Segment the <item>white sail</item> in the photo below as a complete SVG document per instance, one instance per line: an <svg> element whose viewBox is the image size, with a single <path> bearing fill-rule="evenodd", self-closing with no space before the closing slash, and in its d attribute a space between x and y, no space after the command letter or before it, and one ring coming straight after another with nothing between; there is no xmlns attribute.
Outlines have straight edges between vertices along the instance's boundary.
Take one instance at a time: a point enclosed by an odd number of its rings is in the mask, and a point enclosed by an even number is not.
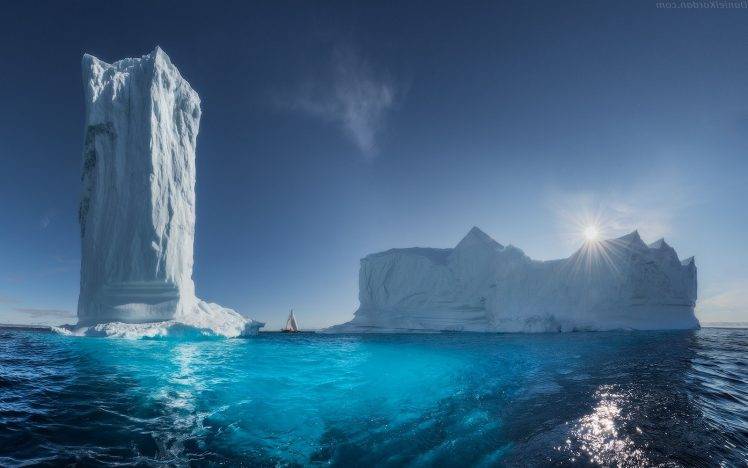
<svg viewBox="0 0 748 468"><path fill-rule="evenodd" d="M295 332L298 331L298 328L295 317L293 313L293 309L292 308L288 317L284 328L282 329L285 331L291 331Z"/></svg>

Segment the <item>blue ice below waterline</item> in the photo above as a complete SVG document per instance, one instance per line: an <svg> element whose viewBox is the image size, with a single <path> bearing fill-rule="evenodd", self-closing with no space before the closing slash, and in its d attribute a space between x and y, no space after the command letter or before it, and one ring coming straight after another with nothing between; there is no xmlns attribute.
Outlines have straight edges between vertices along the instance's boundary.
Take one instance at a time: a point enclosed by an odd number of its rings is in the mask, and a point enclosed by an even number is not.
<svg viewBox="0 0 748 468"><path fill-rule="evenodd" d="M107 463L182 464L243 463L248 465L329 464L341 466L530 465L590 463L632 465L672 462L685 465L744 464L748 458L748 330L707 329L683 332L618 332L524 335L467 334L354 336L264 334L249 340L130 340L68 337L34 331L0 330L0 466L28 463Z"/></svg>

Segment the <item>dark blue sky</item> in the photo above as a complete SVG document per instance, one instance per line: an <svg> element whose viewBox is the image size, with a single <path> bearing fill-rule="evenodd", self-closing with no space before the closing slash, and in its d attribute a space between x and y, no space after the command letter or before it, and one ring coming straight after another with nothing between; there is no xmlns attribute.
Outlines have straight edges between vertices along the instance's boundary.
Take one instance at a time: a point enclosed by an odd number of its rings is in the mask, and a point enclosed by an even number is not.
<svg viewBox="0 0 748 468"><path fill-rule="evenodd" d="M595 216L608 237L638 228L647 242L664 235L682 257L696 255L700 284L699 317L708 320L748 320L748 209L748 9L657 9L655 1L633 2L435 2L352 5L348 2L129 2L15 2L5 4L0 24L0 322L72 321L77 299L80 250L76 214L79 192L83 112L80 60L85 51L107 61L146 54L159 44L201 96L204 114L198 139L197 227L195 277L198 295L278 326L292 304L303 326L322 326L349 319L356 307L358 259L368 253L398 246L452 246L475 224L501 242L515 244L536 259L568 256L581 242L580 228Z"/></svg>

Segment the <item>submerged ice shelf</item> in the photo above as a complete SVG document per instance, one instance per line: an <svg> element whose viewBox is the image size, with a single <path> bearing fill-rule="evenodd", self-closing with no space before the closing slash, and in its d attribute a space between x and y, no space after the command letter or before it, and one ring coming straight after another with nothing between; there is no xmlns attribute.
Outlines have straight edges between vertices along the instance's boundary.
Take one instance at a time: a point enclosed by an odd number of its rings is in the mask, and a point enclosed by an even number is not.
<svg viewBox="0 0 748 468"><path fill-rule="evenodd" d="M643 242L637 231L616 239L585 243L578 251L566 259L547 261L531 260L522 250L510 245L501 245L475 226L453 249L419 248L394 249L370 255L361 260L359 279L359 308L350 322L330 327L326 332L339 333L426 331L524 332L631 329L691 329L700 327L694 313L697 289L697 273L693 257L681 262L674 249L662 239L649 245Z"/></svg>
<svg viewBox="0 0 748 468"><path fill-rule="evenodd" d="M86 115L82 176L82 193L79 212L82 243L81 281L78 309L78 324L67 330L78 334L133 337L166 335L177 329L191 328L203 333L232 337L255 334L264 324L244 317L233 310L197 299L192 278L195 223L195 150L201 112L199 96L158 46L153 52L140 58L128 58L109 64L87 54L82 58Z"/></svg>

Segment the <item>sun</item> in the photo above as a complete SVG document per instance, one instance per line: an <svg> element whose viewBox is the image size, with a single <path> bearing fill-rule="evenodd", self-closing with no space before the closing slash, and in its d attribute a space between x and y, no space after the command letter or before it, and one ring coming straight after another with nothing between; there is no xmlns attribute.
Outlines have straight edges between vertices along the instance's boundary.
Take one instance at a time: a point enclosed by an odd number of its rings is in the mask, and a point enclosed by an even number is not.
<svg viewBox="0 0 748 468"><path fill-rule="evenodd" d="M599 231L597 227L593 225L590 225L585 228L583 233L586 240L590 242L597 240L599 236Z"/></svg>

